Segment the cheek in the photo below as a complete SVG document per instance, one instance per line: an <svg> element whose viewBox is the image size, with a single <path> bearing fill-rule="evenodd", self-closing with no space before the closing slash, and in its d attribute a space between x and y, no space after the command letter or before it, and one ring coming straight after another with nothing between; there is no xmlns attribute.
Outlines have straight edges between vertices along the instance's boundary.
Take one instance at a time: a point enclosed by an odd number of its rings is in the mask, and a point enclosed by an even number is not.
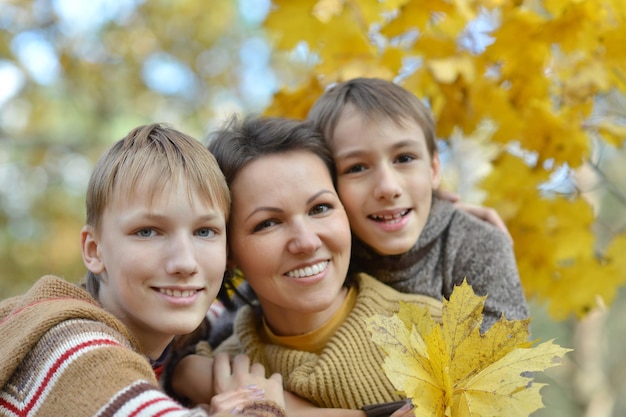
<svg viewBox="0 0 626 417"><path fill-rule="evenodd" d="M351 218L357 214L363 202L362 193L359 193L359 190L354 185L352 186L338 184L338 194L343 206L347 216Z"/></svg>
<svg viewBox="0 0 626 417"><path fill-rule="evenodd" d="M219 249L213 248L204 252L200 258L200 259L203 264L204 268L208 271L213 275L220 273L220 280L221 278L221 274L226 268L226 249Z"/></svg>
<svg viewBox="0 0 626 417"><path fill-rule="evenodd" d="M352 234L349 221L349 215L346 209L346 214L338 217L334 223L332 228L333 234L336 238L337 247L342 248L351 248L351 234Z"/></svg>
<svg viewBox="0 0 626 417"><path fill-rule="evenodd" d="M424 170L419 173L414 175L410 177L407 183L409 189L415 190L421 194L425 195L431 193L434 187L434 179L431 175L431 173Z"/></svg>
<svg viewBox="0 0 626 417"><path fill-rule="evenodd" d="M431 189L438 189L440 184L440 177L438 176L433 176L435 177L431 177L430 186Z"/></svg>
<svg viewBox="0 0 626 417"><path fill-rule="evenodd" d="M275 246L270 239L265 238L263 239L248 239L245 243L240 241L231 243L231 258L235 266L242 270L247 279L252 278L256 272L266 269L267 262L272 259L277 259L277 255L275 250Z"/></svg>

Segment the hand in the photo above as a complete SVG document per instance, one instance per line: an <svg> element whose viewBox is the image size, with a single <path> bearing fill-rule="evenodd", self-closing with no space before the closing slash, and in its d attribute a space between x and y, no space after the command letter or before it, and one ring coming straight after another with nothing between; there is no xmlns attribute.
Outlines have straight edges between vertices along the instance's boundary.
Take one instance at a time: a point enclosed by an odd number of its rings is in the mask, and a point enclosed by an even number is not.
<svg viewBox="0 0 626 417"><path fill-rule="evenodd" d="M513 239L506 225L496 210L487 207L460 202L460 198L459 195L449 191L443 190L437 190L437 195L443 199L454 203L457 208L466 212L478 218L491 224L503 232L509 239L512 245L513 243Z"/></svg>
<svg viewBox="0 0 626 417"><path fill-rule="evenodd" d="M255 363L250 366L250 359L245 355L237 355L231 362L227 354L219 353L214 357L213 374L213 381L216 394L220 394L230 391L236 391L242 389L251 389L258 390L264 394L262 398L276 402L281 407L285 408L285 401L283 393L282 378L281 374L274 374L267 378L265 376L265 369L261 364Z"/></svg>
<svg viewBox="0 0 626 417"><path fill-rule="evenodd" d="M171 382L172 388L179 396L187 398L194 404L209 403L214 395L213 384L213 358L193 354L186 356L180 360L173 372Z"/></svg>
<svg viewBox="0 0 626 417"><path fill-rule="evenodd" d="M264 390L254 386L243 388L232 390L216 395L211 399L209 411L211 415L216 414L220 412L234 414L239 414L247 402L255 401L264 399L265 395Z"/></svg>
<svg viewBox="0 0 626 417"><path fill-rule="evenodd" d="M470 214L491 224L504 233L508 238L513 245L513 239L506 225L502 219L497 212L497 211L492 208L464 203L459 202L454 205L459 209L465 211Z"/></svg>

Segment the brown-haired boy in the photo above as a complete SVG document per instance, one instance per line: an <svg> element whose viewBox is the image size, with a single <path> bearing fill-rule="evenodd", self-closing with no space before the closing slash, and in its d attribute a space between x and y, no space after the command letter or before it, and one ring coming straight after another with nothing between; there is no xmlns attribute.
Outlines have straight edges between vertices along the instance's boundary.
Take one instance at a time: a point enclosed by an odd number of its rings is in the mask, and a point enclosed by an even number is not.
<svg viewBox="0 0 626 417"><path fill-rule="evenodd" d="M440 164L435 135L435 125L429 110L414 94L392 82L375 78L357 78L332 86L314 104L307 118L324 134L333 155L337 171L338 192L349 218L354 238L351 268L371 275L402 292L449 298L454 287L466 278L477 294L487 295L481 329L485 331L504 314L507 319L522 319L528 317L529 312L520 281L511 242L507 236L493 226L457 209L449 202L438 198L434 192L440 184Z"/></svg>

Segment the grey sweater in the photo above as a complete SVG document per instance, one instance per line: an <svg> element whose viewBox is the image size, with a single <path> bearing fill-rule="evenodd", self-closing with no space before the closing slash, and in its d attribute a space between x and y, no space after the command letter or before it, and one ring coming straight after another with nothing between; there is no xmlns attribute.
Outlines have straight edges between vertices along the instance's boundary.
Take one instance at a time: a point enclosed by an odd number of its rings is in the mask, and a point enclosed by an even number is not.
<svg viewBox="0 0 626 417"><path fill-rule="evenodd" d="M529 314L528 308L520 281L512 246L505 235L490 224L455 208L451 203L433 197L433 203L428 220L417 243L408 253L383 257L359 241L354 241L351 268L354 272L366 272L401 292L427 295L440 299L449 299L454 286L460 284L465 277L477 295L488 295L484 309L484 320L481 326L483 333L503 315L508 319L520 319L527 318Z"/></svg>

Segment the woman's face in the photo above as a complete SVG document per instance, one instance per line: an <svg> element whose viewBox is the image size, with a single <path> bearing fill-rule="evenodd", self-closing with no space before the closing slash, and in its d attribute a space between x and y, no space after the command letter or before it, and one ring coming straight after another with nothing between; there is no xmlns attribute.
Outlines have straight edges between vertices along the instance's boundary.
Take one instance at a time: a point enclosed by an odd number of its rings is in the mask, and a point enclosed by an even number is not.
<svg viewBox="0 0 626 417"><path fill-rule="evenodd" d="M232 200L232 212L228 239L230 243L232 265L240 268L261 302L266 321L276 334L285 335L301 334L321 326L341 305L345 297L344 283L349 265L351 238L347 216L335 190L327 167L319 157L308 151L291 151L281 154L264 156L246 165L238 174L231 186Z"/></svg>

